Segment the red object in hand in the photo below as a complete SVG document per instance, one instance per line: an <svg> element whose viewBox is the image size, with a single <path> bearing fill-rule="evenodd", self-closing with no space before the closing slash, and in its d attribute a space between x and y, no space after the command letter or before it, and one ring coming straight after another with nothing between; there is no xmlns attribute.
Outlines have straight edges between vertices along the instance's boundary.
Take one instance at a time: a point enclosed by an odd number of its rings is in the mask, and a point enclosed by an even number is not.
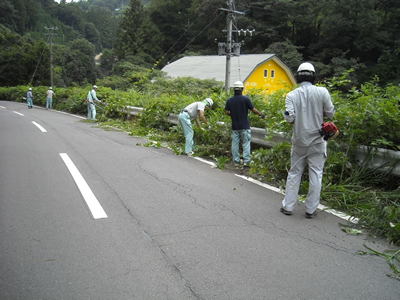
<svg viewBox="0 0 400 300"><path fill-rule="evenodd" d="M320 128L319 132L326 142L333 139L338 136L339 132L339 131L336 125L332 122L325 122L321 125L321 130Z"/></svg>

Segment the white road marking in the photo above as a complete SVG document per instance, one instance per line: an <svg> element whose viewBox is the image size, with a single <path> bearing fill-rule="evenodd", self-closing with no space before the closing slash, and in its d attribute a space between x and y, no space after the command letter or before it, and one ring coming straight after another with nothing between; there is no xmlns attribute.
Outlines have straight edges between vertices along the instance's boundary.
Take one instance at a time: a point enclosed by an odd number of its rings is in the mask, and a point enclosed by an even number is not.
<svg viewBox="0 0 400 300"><path fill-rule="evenodd" d="M69 170L79 189L90 210L94 219L107 218L108 217L101 205L81 174L80 173L72 161L66 153L60 153L60 155Z"/></svg>
<svg viewBox="0 0 400 300"><path fill-rule="evenodd" d="M19 115L23 116L25 115L18 112L14 111L13 112Z"/></svg>
<svg viewBox="0 0 400 300"><path fill-rule="evenodd" d="M31 122L36 126L43 132L47 132L47 130L46 130L40 125L34 121Z"/></svg>
<svg viewBox="0 0 400 300"><path fill-rule="evenodd" d="M78 118L83 119L87 119L87 117L83 117L81 116L72 114L65 112L53 110L52 111L57 113L64 114Z"/></svg>
<svg viewBox="0 0 400 300"><path fill-rule="evenodd" d="M1 109L6 109L6 107L0 106Z"/></svg>
<svg viewBox="0 0 400 300"><path fill-rule="evenodd" d="M257 180L254 179L246 176L235 174L237 176L241 178L256 184L268 189L272 190L276 192L284 195L284 192L283 192L278 188L271 186L267 184L262 183Z"/></svg>
<svg viewBox="0 0 400 300"><path fill-rule="evenodd" d="M359 220L358 218L355 218L345 214L345 213L333 209L329 209L327 206L320 204L319 203L318 208L324 211L334 215L338 217L351 222L355 224L356 224L360 221Z"/></svg>
<svg viewBox="0 0 400 300"><path fill-rule="evenodd" d="M195 159L201 161L201 162L206 163L212 166L212 167L216 167L216 164L210 161L208 161L202 158L198 157L192 157Z"/></svg>
<svg viewBox="0 0 400 300"><path fill-rule="evenodd" d="M354 218L342 212L332 209L328 208L328 207L321 204L319 204L318 209L319 209L326 212L353 223L357 224L360 220L358 218ZM245 176L236 174L234 175L236 176L253 183L281 194L284 195L286 194L280 189L258 181L250 177ZM216 167L216 164L214 163L198 157L193 157L196 159L200 161L208 164L212 166L212 167Z"/></svg>
<svg viewBox="0 0 400 300"><path fill-rule="evenodd" d="M359 220L360 219L354 218L342 212L332 209L331 209L324 205L320 204L319 204L317 208L321 210L336 216L343 219L351 222L357 224ZM237 176L241 178L251 182L269 189L279 193L283 195L285 195L285 193L279 189L275 187L262 183L252 178L241 175L234 174Z"/></svg>

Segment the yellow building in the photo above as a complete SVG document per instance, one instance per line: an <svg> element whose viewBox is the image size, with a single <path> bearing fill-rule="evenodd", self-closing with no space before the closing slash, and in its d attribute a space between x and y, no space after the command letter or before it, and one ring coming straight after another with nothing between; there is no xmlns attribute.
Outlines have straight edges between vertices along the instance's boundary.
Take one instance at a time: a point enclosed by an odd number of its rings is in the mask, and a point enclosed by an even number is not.
<svg viewBox="0 0 400 300"><path fill-rule="evenodd" d="M288 87L292 88L296 83L295 79L292 72L286 64L274 54L241 54L243 55L231 57L230 80L230 87L233 87L233 83L237 81L243 81L246 90L254 88L261 89L267 93L272 93L280 89ZM173 78L180 77L190 77L202 79L213 79L225 83L226 73L226 56L187 56L180 59L165 66L162 70L169 76Z"/></svg>
<svg viewBox="0 0 400 300"><path fill-rule="evenodd" d="M258 64L246 78L244 81L245 89L248 90L254 88L261 89L268 93L272 93L276 91L287 87L292 88L296 83L295 79L292 72L290 70L276 55Z"/></svg>

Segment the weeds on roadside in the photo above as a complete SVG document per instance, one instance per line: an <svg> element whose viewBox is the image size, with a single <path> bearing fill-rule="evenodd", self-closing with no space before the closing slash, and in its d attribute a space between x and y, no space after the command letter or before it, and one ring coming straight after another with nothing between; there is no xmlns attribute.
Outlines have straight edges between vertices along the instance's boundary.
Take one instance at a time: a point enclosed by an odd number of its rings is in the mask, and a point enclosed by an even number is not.
<svg viewBox="0 0 400 300"><path fill-rule="evenodd" d="M393 274L387 274L387 276L397 278L395 279L400 280L400 250L385 250L384 252L380 252L373 249L364 244L364 246L370 251L359 251L358 254L361 255L374 255L382 257L387 261L393 272Z"/></svg>
<svg viewBox="0 0 400 300"><path fill-rule="evenodd" d="M373 161L375 148L380 148L397 150L400 142L399 103L400 86L379 87L377 78L357 88L350 88L346 93L343 88L351 83L347 78L351 70L341 77L332 79L326 82L337 110L334 121L341 131L338 138L328 143L328 153L323 180L322 199L328 206L342 210L360 218L360 224L371 229L374 234L380 234L395 243L400 244L400 210L399 189L400 179L390 176L390 171L396 162L383 166L387 169L366 167ZM195 101L200 101L206 97L212 97L214 101L213 109L205 112L212 128L202 131L194 125L195 135L196 155L212 158L216 161L219 168L224 168L231 156L230 150L231 144L230 119L224 114L224 103L229 96L217 82L213 81L202 82L188 78L170 81L161 79L154 83L146 80L140 90L135 87L126 91L118 91L99 85L98 97L104 101L104 109L98 113L99 125L109 131L118 128L132 135L139 136L156 143L150 145L165 146L171 149L176 155L183 154L184 139L180 126L172 125L168 120L170 113L178 114L181 109ZM290 143L284 143L269 149L253 150L250 170L257 179L266 180L284 188L286 176L290 166ZM252 126L267 129L271 134L280 133L289 138L292 128L284 121L283 114L286 89L270 95L249 92L249 95L256 107L266 115L266 119L261 119L253 114L248 114ZM55 104L57 109L86 114L86 106L84 99L90 86L58 89ZM20 100L28 88L23 86L15 88L2 88L0 92L6 98ZM372 151L363 162L357 161L354 151L359 145L365 145ZM126 106L143 107L143 114L138 118L128 119ZM308 175L306 170L303 175L300 193L307 193ZM44 92L48 87L42 87Z"/></svg>

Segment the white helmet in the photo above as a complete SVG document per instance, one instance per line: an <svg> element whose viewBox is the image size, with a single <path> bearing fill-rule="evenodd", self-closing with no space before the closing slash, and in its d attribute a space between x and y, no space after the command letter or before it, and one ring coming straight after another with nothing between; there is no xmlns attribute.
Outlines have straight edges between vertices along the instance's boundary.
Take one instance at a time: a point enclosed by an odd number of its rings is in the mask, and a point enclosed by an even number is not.
<svg viewBox="0 0 400 300"><path fill-rule="evenodd" d="M243 83L240 81L236 81L234 84L234 89L237 90L243 89L244 87Z"/></svg>
<svg viewBox="0 0 400 300"><path fill-rule="evenodd" d="M27 89L30 91L33 89L31 88Z"/></svg>
<svg viewBox="0 0 400 300"><path fill-rule="evenodd" d="M50 90L52 90L52 87L49 87Z"/></svg>
<svg viewBox="0 0 400 300"><path fill-rule="evenodd" d="M213 102L212 98L207 98L204 100L203 101L204 104L210 106L208 107L212 107L213 103Z"/></svg>
<svg viewBox="0 0 400 300"><path fill-rule="evenodd" d="M297 72L299 72L306 71L315 73L315 69L314 67L311 63L305 62L306 63L302 63L298 68Z"/></svg>
<svg viewBox="0 0 400 300"><path fill-rule="evenodd" d="M93 88L96 89L98 88L97 85L94 85Z"/></svg>

